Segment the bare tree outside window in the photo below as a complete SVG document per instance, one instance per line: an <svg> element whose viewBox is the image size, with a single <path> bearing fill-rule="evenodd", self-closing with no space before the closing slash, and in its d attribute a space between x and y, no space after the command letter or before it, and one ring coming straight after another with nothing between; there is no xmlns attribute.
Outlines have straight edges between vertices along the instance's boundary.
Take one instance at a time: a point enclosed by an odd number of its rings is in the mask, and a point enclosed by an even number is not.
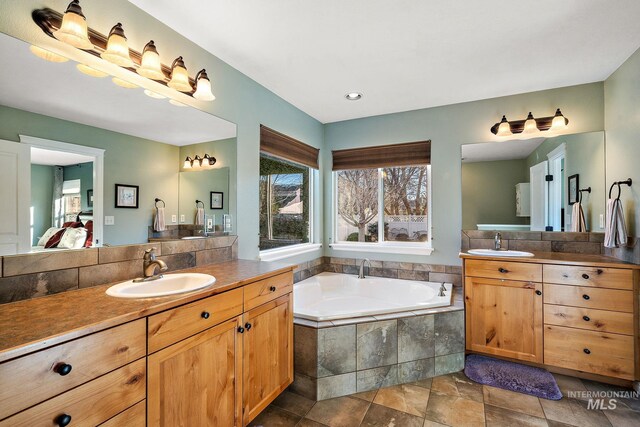
<svg viewBox="0 0 640 427"><path fill-rule="evenodd" d="M384 207L384 222L390 224L384 240L397 241L426 241L428 237L428 170L426 166L409 166L406 167L383 168Z"/></svg>
<svg viewBox="0 0 640 427"><path fill-rule="evenodd" d="M367 230L367 225L378 217L378 169L363 169L361 170L345 170L337 172L338 186L338 213L341 219L348 225L357 228L357 241L361 242L370 241L370 236L366 236ZM347 235L339 236L340 240L355 240L353 233L348 233Z"/></svg>

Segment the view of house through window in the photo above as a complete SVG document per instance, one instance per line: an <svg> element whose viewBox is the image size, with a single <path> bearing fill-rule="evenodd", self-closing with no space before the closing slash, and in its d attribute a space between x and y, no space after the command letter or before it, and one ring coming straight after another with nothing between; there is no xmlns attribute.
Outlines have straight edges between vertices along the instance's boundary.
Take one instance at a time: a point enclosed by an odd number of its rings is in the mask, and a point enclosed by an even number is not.
<svg viewBox="0 0 640 427"><path fill-rule="evenodd" d="M411 242L429 242L429 217L430 166L405 166L384 168L343 170L335 172L337 188L337 221L336 236L338 241L363 242L381 242L388 241Z"/></svg>
<svg viewBox="0 0 640 427"><path fill-rule="evenodd" d="M309 204L310 200L310 168L296 163L261 154L260 161L260 182L259 186L260 208L260 250L270 249L310 242Z"/></svg>

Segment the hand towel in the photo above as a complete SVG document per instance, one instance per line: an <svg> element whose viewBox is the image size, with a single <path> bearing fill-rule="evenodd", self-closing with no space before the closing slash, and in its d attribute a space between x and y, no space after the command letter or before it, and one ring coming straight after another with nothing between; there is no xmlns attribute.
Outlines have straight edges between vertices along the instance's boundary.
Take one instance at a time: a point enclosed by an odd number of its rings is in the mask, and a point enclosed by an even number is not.
<svg viewBox="0 0 640 427"><path fill-rule="evenodd" d="M155 216L154 221L154 231L159 232L164 231L166 230L165 213L165 208L163 207L157 207Z"/></svg>
<svg viewBox="0 0 640 427"><path fill-rule="evenodd" d="M626 245L627 239L627 234L622 205L621 201L618 199L609 199L607 203L604 246L608 248L613 248Z"/></svg>
<svg viewBox="0 0 640 427"><path fill-rule="evenodd" d="M195 220L195 225L204 225L205 217L205 215L204 208L198 207L196 211Z"/></svg>
<svg viewBox="0 0 640 427"><path fill-rule="evenodd" d="M586 225L584 213L580 202L573 203L572 209L571 232L586 232Z"/></svg>

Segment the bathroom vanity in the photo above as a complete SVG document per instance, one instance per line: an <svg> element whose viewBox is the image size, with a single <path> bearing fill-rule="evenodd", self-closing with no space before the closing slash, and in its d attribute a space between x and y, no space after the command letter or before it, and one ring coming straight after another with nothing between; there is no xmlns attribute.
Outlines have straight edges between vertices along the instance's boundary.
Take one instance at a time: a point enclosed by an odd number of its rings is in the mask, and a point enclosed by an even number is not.
<svg viewBox="0 0 640 427"><path fill-rule="evenodd" d="M560 253L536 253L534 257L510 258L475 256L463 253L466 323L466 352L480 353L543 365L553 371L566 372L573 375L614 382L639 380L640 374L638 328L638 289L640 281L640 265L630 264L607 256Z"/></svg>
<svg viewBox="0 0 640 427"><path fill-rule="evenodd" d="M69 425L139 426L186 425L245 426L293 381L293 267L249 261L232 261L188 270L213 275L217 280L215 284L202 290L176 296L148 299L119 299L105 295L106 285L0 306L0 426Z"/></svg>

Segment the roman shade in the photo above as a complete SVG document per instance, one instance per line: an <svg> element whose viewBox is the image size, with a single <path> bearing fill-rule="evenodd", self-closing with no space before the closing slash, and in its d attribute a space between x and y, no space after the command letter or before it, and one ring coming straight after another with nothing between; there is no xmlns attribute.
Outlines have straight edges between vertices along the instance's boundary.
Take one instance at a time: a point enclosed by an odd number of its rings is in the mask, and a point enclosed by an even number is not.
<svg viewBox="0 0 640 427"><path fill-rule="evenodd" d="M319 158L319 150L281 133L260 124L260 151L269 155L302 164L315 169L319 169L318 156Z"/></svg>
<svg viewBox="0 0 640 427"><path fill-rule="evenodd" d="M431 144L431 140L415 142L369 147L350 149L332 151L333 163L332 170L364 169L407 166L426 165L430 164L431 156L430 152Z"/></svg>

